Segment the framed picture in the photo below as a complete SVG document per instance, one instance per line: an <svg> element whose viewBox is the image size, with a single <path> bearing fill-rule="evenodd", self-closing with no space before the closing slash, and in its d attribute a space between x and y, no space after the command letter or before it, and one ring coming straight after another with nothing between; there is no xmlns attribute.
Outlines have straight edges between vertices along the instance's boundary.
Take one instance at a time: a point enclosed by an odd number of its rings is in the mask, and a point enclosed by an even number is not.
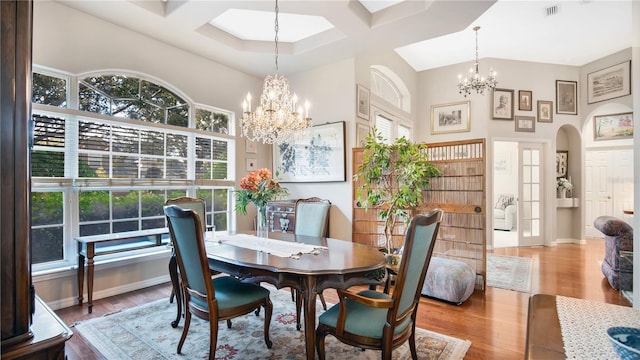
<svg viewBox="0 0 640 360"><path fill-rule="evenodd" d="M246 153L257 153L257 142L253 141L247 139L245 143L245 147Z"/></svg>
<svg viewBox="0 0 640 360"><path fill-rule="evenodd" d="M553 122L553 102L549 101L537 100L537 114L538 122L551 123Z"/></svg>
<svg viewBox="0 0 640 360"><path fill-rule="evenodd" d="M273 168L280 182L329 182L346 181L345 121L329 123L312 127L302 136L293 143L274 144Z"/></svg>
<svg viewBox="0 0 640 360"><path fill-rule="evenodd" d="M626 113L622 113L606 115L594 116L594 140L613 140L633 138L634 127L633 126L633 112L628 112Z"/></svg>
<svg viewBox="0 0 640 360"><path fill-rule="evenodd" d="M431 105L431 134L439 134L461 132L466 132L470 131L470 100L461 102L438 105Z"/></svg>
<svg viewBox="0 0 640 360"><path fill-rule="evenodd" d="M368 89L358 84L357 87L357 116L366 120L369 121L370 109L370 93Z"/></svg>
<svg viewBox="0 0 640 360"><path fill-rule="evenodd" d="M356 142L355 147L364 147L365 145L365 140L368 135L370 130L368 125L357 122L356 125Z"/></svg>
<svg viewBox="0 0 640 360"><path fill-rule="evenodd" d="M556 178L565 177L567 176L568 166L568 151L564 150L558 150L556 153Z"/></svg>
<svg viewBox="0 0 640 360"><path fill-rule="evenodd" d="M255 158L247 158L246 161L246 171L248 171L248 172L256 170L257 166L257 159Z"/></svg>
<svg viewBox="0 0 640 360"><path fill-rule="evenodd" d="M535 132L535 122L536 120L534 116L515 116L515 131L520 132Z"/></svg>
<svg viewBox="0 0 640 360"><path fill-rule="evenodd" d="M514 107L513 102L514 94L514 90L504 89L499 89L495 88L493 92L491 111L492 119L503 120L514 120Z"/></svg>
<svg viewBox="0 0 640 360"><path fill-rule="evenodd" d="M531 111L532 109L532 91L524 90L519 90L518 93L518 109L524 111Z"/></svg>
<svg viewBox="0 0 640 360"><path fill-rule="evenodd" d="M630 61L628 61L591 73L587 74L587 103L589 104L615 98L631 94L630 78L631 74Z"/></svg>
<svg viewBox="0 0 640 360"><path fill-rule="evenodd" d="M564 114L577 115L577 82L575 81L556 80L556 114Z"/></svg>

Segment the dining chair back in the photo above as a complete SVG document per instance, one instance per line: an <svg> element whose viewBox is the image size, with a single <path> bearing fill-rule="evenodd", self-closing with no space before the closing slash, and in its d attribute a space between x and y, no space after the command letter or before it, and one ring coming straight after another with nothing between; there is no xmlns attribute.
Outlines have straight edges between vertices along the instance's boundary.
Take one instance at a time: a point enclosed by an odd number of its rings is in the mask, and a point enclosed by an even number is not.
<svg viewBox="0 0 640 360"><path fill-rule="evenodd" d="M206 218L207 220L206 211L206 204L205 200L200 198L184 197L177 197L179 198L168 199L165 203L165 205L176 205L183 209L189 209L195 211L198 215L200 220L202 232L207 231Z"/></svg>
<svg viewBox="0 0 640 360"><path fill-rule="evenodd" d="M338 289L339 304L335 305L320 316L316 334L317 352L321 360L325 358L324 344L326 335L331 334L343 343L362 348L382 350L382 359L391 359L392 350L409 340L411 354L413 359L417 359L415 339L415 323L422 285L432 254L439 226L444 214L441 209L435 209L424 215L417 215L412 218L406 234L404 249L392 294L370 290L366 290L356 293L346 290Z"/></svg>
<svg viewBox="0 0 640 360"><path fill-rule="evenodd" d="M209 321L210 337L209 359L215 359L215 352L217 344L218 322L227 320L227 327L231 326L230 319L255 311L261 307L265 308L264 317L264 339L267 347L271 349L272 343L269 337L269 330L273 306L270 299L268 290L258 285L250 283L244 283L234 277L228 276L212 277L208 264L201 225L201 220L195 211L181 208L176 205L170 205L163 208L169 224L169 228L181 279L180 285L183 291L185 305L185 322L181 338L178 344L177 353L180 354L188 333L192 315Z"/></svg>
<svg viewBox="0 0 640 360"><path fill-rule="evenodd" d="M295 228L294 233L298 235L314 236L319 237L325 237L328 235L329 223L329 215L331 204L329 200L322 199L315 197L304 199L297 199L295 207Z"/></svg>

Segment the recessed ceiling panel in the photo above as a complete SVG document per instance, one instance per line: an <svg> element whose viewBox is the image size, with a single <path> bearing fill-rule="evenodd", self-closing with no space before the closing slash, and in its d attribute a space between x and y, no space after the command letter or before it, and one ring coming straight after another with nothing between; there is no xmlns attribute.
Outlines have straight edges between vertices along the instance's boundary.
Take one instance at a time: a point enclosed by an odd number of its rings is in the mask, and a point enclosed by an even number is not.
<svg viewBox="0 0 640 360"><path fill-rule="evenodd" d="M359 0L362 5L371 13L375 13L384 9L390 7L399 3L403 2L405 0Z"/></svg>
<svg viewBox="0 0 640 360"><path fill-rule="evenodd" d="M275 36L275 13L271 12L239 9L229 9L211 21L210 24L243 40L268 41L273 41ZM278 32L279 41L286 42L296 42L333 28L334 26L322 16L316 16L285 13L280 12L278 16L279 29Z"/></svg>

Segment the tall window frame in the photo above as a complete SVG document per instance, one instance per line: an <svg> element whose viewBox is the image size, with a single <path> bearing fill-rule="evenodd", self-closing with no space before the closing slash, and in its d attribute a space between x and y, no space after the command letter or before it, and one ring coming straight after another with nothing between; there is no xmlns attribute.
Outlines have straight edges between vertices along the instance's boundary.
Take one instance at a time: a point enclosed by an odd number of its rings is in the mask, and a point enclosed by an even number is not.
<svg viewBox="0 0 640 360"><path fill-rule="evenodd" d="M371 118L377 130L382 136L387 143L391 143L398 138L404 137L410 140L413 140L413 122L410 118L411 96L404 82L390 69L381 65L371 65L370 70L371 94L370 105L371 103Z"/></svg>
<svg viewBox="0 0 640 360"><path fill-rule="evenodd" d="M77 264L77 248L74 237L82 235L104 234L167 227L161 207L168 198L180 196L203 197L207 205L207 223L220 231L235 229L232 193L235 183L235 116L233 112L208 105L197 104L170 85L141 73L121 71L98 72L75 75L36 66L32 69L37 82L45 80L47 85L34 88L32 103L32 121L34 132L32 151L32 191L36 213L32 215L32 229L35 254L33 268L34 273L66 268ZM153 106L146 114L164 114L163 121L155 121L152 116L134 118L81 110L80 89L84 79L92 77L105 77L109 74L126 78L130 83L138 81L163 96L152 98L148 103ZM185 115L184 120L174 117L169 121L168 113L155 105L168 102L167 97L183 108L173 114ZM100 192L99 204L82 205L90 192ZM169 145L171 137L180 137L180 142ZM117 254L113 258L133 255L129 252ZM135 95L125 100L133 103L137 102ZM116 164L129 164L119 168Z"/></svg>

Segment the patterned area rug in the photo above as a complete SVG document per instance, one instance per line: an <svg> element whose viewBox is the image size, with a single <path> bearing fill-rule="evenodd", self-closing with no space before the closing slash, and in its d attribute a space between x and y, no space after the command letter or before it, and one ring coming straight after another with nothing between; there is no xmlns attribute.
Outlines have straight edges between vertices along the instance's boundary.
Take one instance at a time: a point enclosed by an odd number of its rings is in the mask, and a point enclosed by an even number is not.
<svg viewBox="0 0 640 360"><path fill-rule="evenodd" d="M208 323L193 316L190 330L180 356L176 352L177 344L182 332L184 319L175 330L169 324L175 317L176 306L165 299L141 306L75 324L75 329L105 356L108 360L145 359L206 359L208 355L209 340ZM257 317L252 313L232 320L232 328L228 329L225 322L219 322L218 343L216 354L216 359L305 359L304 332L295 330L295 305L289 291L271 289L271 297L274 307L270 329L270 335L273 345L271 349L267 349L263 336L264 310ZM462 359L470 346L470 341L462 340L421 329L416 329L416 342L419 359ZM342 344L331 336L327 336L325 346L327 359L380 359L380 352L369 350L365 351ZM411 359L408 343L394 351L393 359ZM318 312L322 311L321 303L317 303Z"/></svg>
<svg viewBox="0 0 640 360"><path fill-rule="evenodd" d="M524 292L530 292L531 286L531 271L532 259L525 257L497 255L487 253L487 286L489 286Z"/></svg>

